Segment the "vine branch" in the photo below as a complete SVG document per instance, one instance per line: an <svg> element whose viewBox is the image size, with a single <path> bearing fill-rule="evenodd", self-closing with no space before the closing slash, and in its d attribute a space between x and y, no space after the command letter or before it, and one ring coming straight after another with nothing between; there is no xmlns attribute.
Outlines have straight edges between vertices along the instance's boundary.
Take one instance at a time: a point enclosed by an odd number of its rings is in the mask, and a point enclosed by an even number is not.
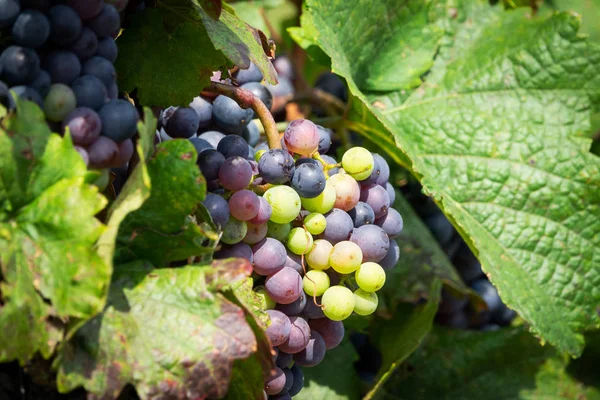
<svg viewBox="0 0 600 400"><path fill-rule="evenodd" d="M270 149L281 149L281 144L279 131L270 111L261 100L250 91L234 86L217 82L211 82L211 85L207 88L205 90L215 93L221 94L231 98L238 103L239 106L245 109L252 108L263 126L267 139L268 144Z"/></svg>
<svg viewBox="0 0 600 400"><path fill-rule="evenodd" d="M328 115L343 115L347 106L340 100L331 94L317 88L313 88L299 93L289 102L295 102L306 101L324 108Z"/></svg>

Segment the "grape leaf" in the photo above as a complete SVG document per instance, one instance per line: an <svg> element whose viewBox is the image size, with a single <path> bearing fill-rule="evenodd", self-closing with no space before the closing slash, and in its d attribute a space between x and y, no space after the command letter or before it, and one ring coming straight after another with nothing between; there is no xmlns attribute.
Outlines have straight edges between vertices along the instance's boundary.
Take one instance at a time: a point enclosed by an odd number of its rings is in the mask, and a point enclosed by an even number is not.
<svg viewBox="0 0 600 400"><path fill-rule="evenodd" d="M588 151L591 142L581 136L589 128L590 110L598 108L600 49L577 34L579 19L570 13L557 13L549 17L531 18L524 9L507 12L484 1L432 2L409 1L400 6L383 3L375 7L365 0L328 3L307 0L302 20L317 44L331 57L333 70L347 79L350 90L393 136L396 144L411 161L411 169L421 180L425 190L434 197L478 255L484 269L500 293L505 303L528 321L533 332L556 347L573 355L580 355L584 344L582 331L600 326L597 310L600 302L600 234L600 161ZM446 32L439 44L432 68L417 89L386 92L369 92L369 64L387 57L411 56L404 47L387 45L391 41L402 42L392 25L404 20L402 9L410 10L423 24L443 28ZM422 57L417 57L407 74L424 66ZM372 42L386 42L385 49L373 49ZM368 17L353 10L370 9Z"/></svg>
<svg viewBox="0 0 600 400"><path fill-rule="evenodd" d="M137 88L137 94L140 104L147 106L166 106L176 105L187 106L193 97L197 96L203 88L209 85L212 72L227 65L227 61L221 52L216 50L210 41L205 30L200 21L186 20L176 25L170 33L165 30L161 11L150 8L132 15L130 25L117 39L120 55L115 63L118 74L119 87L125 91L130 92Z"/></svg>
<svg viewBox="0 0 600 400"><path fill-rule="evenodd" d="M62 393L81 385L94 395L103 398L115 398L127 383L133 384L141 398L208 398L222 397L226 394L234 360L246 359L259 349L252 327L248 323L246 312L220 292L223 288L250 275L252 268L248 261L233 259L207 265L170 269L154 269L146 263L139 261L116 267L106 308L102 313L84 325L62 348L56 363L58 367L57 385Z"/></svg>
<svg viewBox="0 0 600 400"><path fill-rule="evenodd" d="M100 257L93 246L105 227L94 216L106 205L106 199L99 194L97 187L90 185L86 166L69 138L51 134L45 122L43 113L34 103L18 102L17 113L6 116L1 122L0 133L0 264L2 280L0 284L1 303L0 312L0 361L19 360L24 363L38 351L47 359L63 335L64 325L71 318L86 320L102 309L107 294L111 268Z"/></svg>
<svg viewBox="0 0 600 400"><path fill-rule="evenodd" d="M232 288L236 296L260 322L267 326L269 322L268 314L266 313L267 305L265 301L253 291L254 280L252 278L248 278Z"/></svg>
<svg viewBox="0 0 600 400"><path fill-rule="evenodd" d="M600 393L596 388L587 387L567 373L568 358L556 354L553 348L541 345L522 327L517 328L506 328L493 332L482 332L434 329L426 339L422 347L380 388L375 398L388 399L404 399L419 400L444 398L449 400L458 399L481 398L483 392L486 398L495 399L597 399Z"/></svg>
<svg viewBox="0 0 600 400"><path fill-rule="evenodd" d="M303 368L304 378L304 388L294 398L300 400L359 400L361 389L360 380L353 365L358 359L358 355L349 340L345 338L338 347L328 351L323 361L315 367L307 368Z"/></svg>
<svg viewBox="0 0 600 400"><path fill-rule="evenodd" d="M172 261L183 260L189 257L205 254L213 251L215 242L207 236L207 232L196 224L190 217L199 202L204 199L206 188L205 182L196 163L197 153L189 140L171 140L157 145L154 155L147 162L148 173L152 186L150 196L139 209L128 215L121 224L117 240L117 260L122 263L138 259L145 259L157 266L163 266Z"/></svg>

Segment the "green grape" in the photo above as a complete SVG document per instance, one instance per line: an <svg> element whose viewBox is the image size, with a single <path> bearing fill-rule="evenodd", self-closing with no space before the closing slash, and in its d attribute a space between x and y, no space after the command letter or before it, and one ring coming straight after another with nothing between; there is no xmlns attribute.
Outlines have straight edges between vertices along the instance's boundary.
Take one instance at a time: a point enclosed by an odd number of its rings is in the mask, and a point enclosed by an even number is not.
<svg viewBox="0 0 600 400"><path fill-rule="evenodd" d="M281 242L285 242L286 239L291 230L291 223L279 224L268 220L267 225L268 227L267 236L275 239Z"/></svg>
<svg viewBox="0 0 600 400"><path fill-rule="evenodd" d="M352 313L355 307L355 295L346 287L337 285L339 286L333 286L326 290L321 299L321 304L324 306L323 311L328 318L334 321L341 321L349 317Z"/></svg>
<svg viewBox="0 0 600 400"><path fill-rule="evenodd" d="M221 241L227 244L234 244L240 242L245 236L247 232L247 226L246 222L237 220L231 216L223 229L223 233L221 239Z"/></svg>
<svg viewBox="0 0 600 400"><path fill-rule="evenodd" d="M312 249L313 243L313 238L311 234L303 228L299 227L291 230L287 238L286 245L289 250L295 254L300 255L308 253Z"/></svg>
<svg viewBox="0 0 600 400"><path fill-rule="evenodd" d="M369 177L373 171L374 165L374 159L371 153L366 149L362 147L354 147L345 152L342 158L342 168L351 176L357 180L361 181Z"/></svg>
<svg viewBox="0 0 600 400"><path fill-rule="evenodd" d="M44 100L44 112L48 120L56 122L62 121L71 111L75 109L77 103L75 95L71 88L69 86L59 83L51 84L49 91Z"/></svg>
<svg viewBox="0 0 600 400"><path fill-rule="evenodd" d="M267 152L267 150L263 150L265 149L257 151L254 157L254 159L257 163L259 161L263 154Z"/></svg>
<svg viewBox="0 0 600 400"><path fill-rule="evenodd" d="M329 259L330 266L336 271L343 274L348 274L354 272L360 267L363 258L361 248L356 244L349 241L341 241L334 246Z"/></svg>
<svg viewBox="0 0 600 400"><path fill-rule="evenodd" d="M329 269L330 265L329 261L331 253L333 249L333 245L329 241L322 239L317 239L314 243L310 252L306 256L306 262L312 269L317 270L324 270Z"/></svg>
<svg viewBox="0 0 600 400"><path fill-rule="evenodd" d="M256 294L260 299L261 304L265 310L268 309L275 309L276 303L268 294L264 286L259 286L254 289L254 291Z"/></svg>
<svg viewBox="0 0 600 400"><path fill-rule="evenodd" d="M304 225L309 232L314 235L318 235L324 232L327 224L325 216L319 213L311 213L305 217L304 221Z"/></svg>
<svg viewBox="0 0 600 400"><path fill-rule="evenodd" d="M294 220L299 214L301 207L301 202L300 198L295 190L288 186L279 185L272 187L265 192L263 196L272 207L272 212L270 220L277 223L282 224L288 223Z"/></svg>
<svg viewBox="0 0 600 400"><path fill-rule="evenodd" d="M367 292L374 292L380 289L384 284L386 279L386 275L385 271L379 264L372 262L365 262L356 270L355 277L357 283L361 289Z"/></svg>
<svg viewBox="0 0 600 400"><path fill-rule="evenodd" d="M353 294L355 302L354 308L354 312L359 315L364 316L372 314L377 308L378 304L378 297L376 293L372 292L367 292L361 289L357 289Z"/></svg>
<svg viewBox="0 0 600 400"><path fill-rule="evenodd" d="M317 270L309 270L306 274L303 279L303 286L304 290L308 295L313 296L321 296L330 286L330 281L329 276L325 272Z"/></svg>
<svg viewBox="0 0 600 400"><path fill-rule="evenodd" d="M314 198L301 198L302 206L308 211L314 213L319 213L324 214L330 211L334 206L336 199L336 192L334 187L327 180L324 191L318 196Z"/></svg>

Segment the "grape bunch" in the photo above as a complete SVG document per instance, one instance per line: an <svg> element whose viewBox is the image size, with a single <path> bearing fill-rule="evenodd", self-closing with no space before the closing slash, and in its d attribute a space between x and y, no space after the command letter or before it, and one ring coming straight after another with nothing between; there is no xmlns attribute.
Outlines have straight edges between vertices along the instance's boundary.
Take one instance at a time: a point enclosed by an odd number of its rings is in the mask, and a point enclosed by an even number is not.
<svg viewBox="0 0 600 400"><path fill-rule="evenodd" d="M15 107L15 102L11 94L36 103L43 111L50 127L54 130L64 133L68 130L77 149L90 168L119 167L127 163L133 153L134 147L131 139L136 131L138 112L130 102L119 98L114 65L118 52L114 39L119 34L121 21L120 11L124 11L127 1L79 0L0 0L0 35L7 38L0 50L0 103L12 111Z"/></svg>
<svg viewBox="0 0 600 400"><path fill-rule="evenodd" d="M284 399L296 395L303 385L302 367L311 367L321 363L327 350L339 345L344 336L344 320L354 313L363 316L373 313L378 305L377 291L385 284L386 270L395 266L400 256L395 237L402 231L403 221L399 213L391 207L395 194L389 182L390 169L384 158L361 147L352 148L344 153L339 163L327 154L332 144L332 131L305 119L291 121L281 136L281 149L269 149L266 143L260 141L260 131L251 109L243 109L229 97L219 95L213 98L198 96L186 107L170 107L161 111L157 140L189 139L198 151L198 165L207 181L209 191L203 203L214 224L222 231L219 250L214 254L217 259L236 257L250 260L254 271L254 290L271 320L266 330L276 356L276 370L265 383L265 398ZM253 65L247 70L240 70L233 78L241 87L251 91L273 112L277 98L291 94L289 87L279 91L278 85L287 85L284 78L276 87L263 85L261 72Z"/></svg>

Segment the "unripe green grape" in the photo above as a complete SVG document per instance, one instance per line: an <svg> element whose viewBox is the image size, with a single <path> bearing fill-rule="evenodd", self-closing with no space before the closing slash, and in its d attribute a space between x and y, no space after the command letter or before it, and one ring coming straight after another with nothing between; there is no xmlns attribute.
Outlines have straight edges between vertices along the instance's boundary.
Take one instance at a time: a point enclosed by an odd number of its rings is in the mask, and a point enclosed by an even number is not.
<svg viewBox="0 0 600 400"><path fill-rule="evenodd" d="M380 289L385 283L386 278L386 274L383 268L379 264L372 262L365 262L356 270L355 274L355 278L357 283L361 289L367 292L374 292Z"/></svg>
<svg viewBox="0 0 600 400"><path fill-rule="evenodd" d="M378 304L378 297L376 293L372 292L367 292L361 289L357 289L353 294L355 302L354 308L354 312L359 315L364 316L372 314L377 308Z"/></svg>
<svg viewBox="0 0 600 400"><path fill-rule="evenodd" d="M75 95L71 88L64 84L56 83L51 85L48 93L44 101L44 112L48 120L56 122L62 121L69 113L75 109L77 103Z"/></svg>
<svg viewBox="0 0 600 400"><path fill-rule="evenodd" d="M263 149L256 152L254 158L255 161L258 162L262 156L264 154L268 151L264 149Z"/></svg>
<svg viewBox="0 0 600 400"><path fill-rule="evenodd" d="M333 249L333 245L329 241L322 239L317 239L314 243L310 252L305 257L307 263L312 269L317 270L327 270L330 266L330 256Z"/></svg>
<svg viewBox="0 0 600 400"><path fill-rule="evenodd" d="M327 180L324 191L318 196L314 198L301 198L302 205L307 211L315 213L325 214L333 209L336 199L336 192L334 187Z"/></svg>
<svg viewBox="0 0 600 400"><path fill-rule="evenodd" d="M309 232L314 235L318 235L324 232L327 226L326 219L324 215L319 213L311 213L305 217L304 221L304 225Z"/></svg>
<svg viewBox="0 0 600 400"><path fill-rule="evenodd" d="M371 153L366 149L362 147L354 147L345 152L342 158L342 168L352 177L359 181L366 179L371 175L374 167L374 159Z"/></svg>
<svg viewBox="0 0 600 400"><path fill-rule="evenodd" d="M265 310L268 309L275 309L276 303L268 294L264 286L259 286L254 289L254 290L257 296L259 297L261 304Z"/></svg>
<svg viewBox="0 0 600 400"><path fill-rule="evenodd" d="M291 230L291 223L279 224L272 221L268 221L267 224L268 227L267 236L275 239L281 242L285 242L287 237Z"/></svg>
<svg viewBox="0 0 600 400"><path fill-rule="evenodd" d="M293 253L299 255L305 254L309 252L313 245L313 238L311 234L303 228L299 227L291 230L287 238L286 243L287 248Z"/></svg>
<svg viewBox="0 0 600 400"><path fill-rule="evenodd" d="M354 272L359 268L362 262L362 251L358 245L349 241L341 241L334 246L329 259L330 265L334 270L340 273L347 274Z"/></svg>
<svg viewBox="0 0 600 400"><path fill-rule="evenodd" d="M237 220L231 216L223 229L223 233L221 239L222 242L228 244L235 244L243 240L246 235L247 231L247 226L246 222Z"/></svg>
<svg viewBox="0 0 600 400"><path fill-rule="evenodd" d="M303 286L304 290L308 295L313 296L321 296L330 286L330 281L329 276L325 272L317 270L309 270L306 274L303 279Z"/></svg>
<svg viewBox="0 0 600 400"><path fill-rule="evenodd" d="M333 286L326 290L321 299L321 304L324 306L323 309L324 314L330 319L334 321L341 321L349 317L355 309L355 295L346 287L337 285L339 286Z"/></svg>
<svg viewBox="0 0 600 400"><path fill-rule="evenodd" d="M294 220L299 214L301 207L301 201L299 196L294 189L288 186L279 185L272 187L265 192L263 196L272 207L272 213L270 219L272 221L281 224L288 223Z"/></svg>

